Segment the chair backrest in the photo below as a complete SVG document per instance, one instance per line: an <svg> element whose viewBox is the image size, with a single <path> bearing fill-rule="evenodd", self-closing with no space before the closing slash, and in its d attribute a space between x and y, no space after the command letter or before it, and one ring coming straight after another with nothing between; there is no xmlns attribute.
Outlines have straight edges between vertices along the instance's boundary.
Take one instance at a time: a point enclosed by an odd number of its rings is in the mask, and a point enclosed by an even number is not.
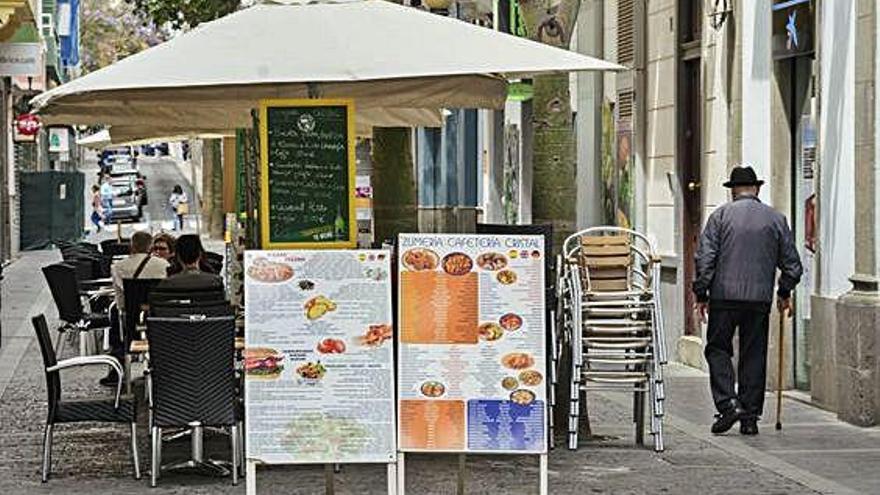
<svg viewBox="0 0 880 495"><path fill-rule="evenodd" d="M128 240L119 241L115 239L109 239L101 242L101 249L102 253L108 256L122 256L130 254L130 244Z"/></svg>
<svg viewBox="0 0 880 495"><path fill-rule="evenodd" d="M183 426L196 421L209 426L232 425L235 421L235 399L234 346L235 326L233 317L209 318L159 318L149 317L147 321L150 349L154 425L161 427Z"/></svg>
<svg viewBox="0 0 880 495"><path fill-rule="evenodd" d="M630 238L626 235L600 235L598 236L585 236L581 237L580 260L581 268L587 277L588 285L588 290L595 292L616 291L623 291L631 289L631 279L630 270L633 264Z"/></svg>
<svg viewBox="0 0 880 495"><path fill-rule="evenodd" d="M161 288L151 291L149 299L151 307L154 305L183 305L216 304L227 302L225 290L221 287L213 290L193 291L181 290L177 290Z"/></svg>
<svg viewBox="0 0 880 495"><path fill-rule="evenodd" d="M65 263L56 263L42 268L45 277L57 309L60 319L69 323L75 323L83 318L83 309L75 267Z"/></svg>
<svg viewBox="0 0 880 495"><path fill-rule="evenodd" d="M204 254L204 259L211 269L213 273L217 274L221 274L224 264L224 256L218 253L207 251Z"/></svg>
<svg viewBox="0 0 880 495"><path fill-rule="evenodd" d="M41 314L32 318L32 324L36 333L42 356L47 385L48 401L49 410L51 415L60 399L61 387L59 371L49 372L45 370L57 363L57 359L51 339L45 315Z"/></svg>
<svg viewBox="0 0 880 495"><path fill-rule="evenodd" d="M159 303L150 307L150 316L157 317L183 317L198 316L211 317L234 316L234 311L230 304L226 302L209 302L202 304L191 304Z"/></svg>
<svg viewBox="0 0 880 495"><path fill-rule="evenodd" d="M124 312L121 313L122 317L122 327L125 346L125 350L129 348L131 341L135 339L136 333L136 325L141 319L141 315L145 313L148 309L149 294L162 279L137 278L139 279L123 279Z"/></svg>

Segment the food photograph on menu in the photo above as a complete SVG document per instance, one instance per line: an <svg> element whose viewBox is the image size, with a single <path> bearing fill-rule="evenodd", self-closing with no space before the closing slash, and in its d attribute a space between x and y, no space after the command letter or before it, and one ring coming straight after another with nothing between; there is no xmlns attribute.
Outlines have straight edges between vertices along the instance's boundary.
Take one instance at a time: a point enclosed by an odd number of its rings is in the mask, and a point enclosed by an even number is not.
<svg viewBox="0 0 880 495"><path fill-rule="evenodd" d="M546 386L544 265L543 238L538 236L422 234L402 234L399 239L398 432L402 452L546 453L547 417Z"/></svg>
<svg viewBox="0 0 880 495"><path fill-rule="evenodd" d="M390 462L396 458L394 398L393 323L390 276L390 255L385 251L352 250L318 251L249 251L245 253L246 346L243 352L246 388L247 458L268 464Z"/></svg>

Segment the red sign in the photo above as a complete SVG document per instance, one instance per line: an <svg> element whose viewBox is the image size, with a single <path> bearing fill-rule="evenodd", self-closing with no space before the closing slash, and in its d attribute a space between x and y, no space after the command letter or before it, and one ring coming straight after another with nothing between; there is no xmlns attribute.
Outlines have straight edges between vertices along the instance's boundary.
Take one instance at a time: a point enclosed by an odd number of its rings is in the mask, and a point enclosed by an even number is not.
<svg viewBox="0 0 880 495"><path fill-rule="evenodd" d="M29 113L20 115L16 118L15 123L16 129L18 133L24 136L32 136L36 135L40 128L41 124L37 116Z"/></svg>

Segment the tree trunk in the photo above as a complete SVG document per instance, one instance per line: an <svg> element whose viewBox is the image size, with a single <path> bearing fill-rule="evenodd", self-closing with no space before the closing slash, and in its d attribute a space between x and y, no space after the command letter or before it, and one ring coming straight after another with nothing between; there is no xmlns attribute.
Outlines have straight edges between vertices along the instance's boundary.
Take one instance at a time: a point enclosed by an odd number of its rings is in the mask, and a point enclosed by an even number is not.
<svg viewBox="0 0 880 495"><path fill-rule="evenodd" d="M577 187L576 182L576 150L572 111L570 103L569 75L562 74L536 77L533 82L534 89L533 106L534 144L533 166L534 172L532 198L532 220L534 224L552 224L554 233L554 251L559 252L565 238L575 230L576 224ZM519 5L527 35L530 39L564 49L568 49L580 2L576 0L563 0L548 9L546 3L536 0L521 0Z"/></svg>
<svg viewBox="0 0 880 495"><path fill-rule="evenodd" d="M380 242L390 239L395 240L398 233L418 232L418 216L416 190L414 176L410 129L405 127L381 128L373 129L372 152L372 183L374 194L373 201L375 241Z"/></svg>
<svg viewBox="0 0 880 495"><path fill-rule="evenodd" d="M221 238L223 233L223 172L220 139L205 139L203 143L202 155L203 159L202 174L203 207L202 216L206 231L211 238Z"/></svg>
<svg viewBox="0 0 880 495"><path fill-rule="evenodd" d="M566 237L575 231L577 219L577 164L576 145L570 97L569 74L538 76L533 80L533 125L534 129L533 156L532 218L533 224L551 224L553 228L553 251L559 253ZM537 0L520 0L519 7L527 35L530 39L568 50L580 5L580 0L559 0L548 9L547 3ZM563 357L557 395L559 399L554 409L555 433L562 443L566 443L569 415L570 353L563 353ZM579 429L584 437L592 436L587 406L582 406Z"/></svg>

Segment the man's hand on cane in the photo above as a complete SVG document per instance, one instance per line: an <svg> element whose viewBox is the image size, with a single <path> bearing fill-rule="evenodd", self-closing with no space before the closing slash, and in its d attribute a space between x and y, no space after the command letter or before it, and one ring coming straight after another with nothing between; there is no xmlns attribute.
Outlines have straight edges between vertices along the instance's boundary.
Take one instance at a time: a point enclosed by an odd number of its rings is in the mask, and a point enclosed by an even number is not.
<svg viewBox="0 0 880 495"><path fill-rule="evenodd" d="M790 296L786 298L777 297L777 308L780 314L788 317L792 317L793 313L793 307L791 298Z"/></svg>
<svg viewBox="0 0 880 495"><path fill-rule="evenodd" d="M708 310L709 306L708 302L698 302L695 304L695 308L699 316L700 320L704 324L708 322Z"/></svg>

